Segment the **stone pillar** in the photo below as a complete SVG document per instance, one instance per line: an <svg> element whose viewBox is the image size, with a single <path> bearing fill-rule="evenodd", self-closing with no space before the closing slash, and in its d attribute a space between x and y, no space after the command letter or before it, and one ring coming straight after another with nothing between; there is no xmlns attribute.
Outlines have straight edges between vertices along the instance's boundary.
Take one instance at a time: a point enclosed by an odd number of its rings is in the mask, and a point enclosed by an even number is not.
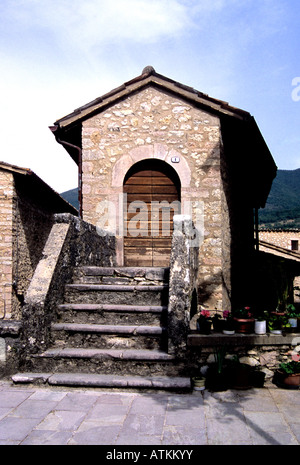
<svg viewBox="0 0 300 465"><path fill-rule="evenodd" d="M198 258L200 238L199 233L194 226L191 217L187 215L175 215L173 219L174 226L170 264L169 298L168 313L168 352L183 358L187 347L187 336L189 332L191 311L194 304L197 293Z"/></svg>

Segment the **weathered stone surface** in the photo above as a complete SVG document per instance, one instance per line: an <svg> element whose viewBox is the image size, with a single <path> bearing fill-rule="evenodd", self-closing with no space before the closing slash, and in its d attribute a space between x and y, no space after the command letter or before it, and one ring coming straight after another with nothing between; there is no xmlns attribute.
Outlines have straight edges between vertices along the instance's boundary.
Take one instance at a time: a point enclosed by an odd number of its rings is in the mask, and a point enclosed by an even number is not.
<svg viewBox="0 0 300 465"><path fill-rule="evenodd" d="M184 356L186 352L187 337L190 327L190 321L193 311L197 311L197 290L198 268L198 244L194 242L192 233L194 228L191 217L177 214L174 218L174 233L173 237L170 264L170 272L168 318L168 349L169 353L174 353L180 356Z"/></svg>

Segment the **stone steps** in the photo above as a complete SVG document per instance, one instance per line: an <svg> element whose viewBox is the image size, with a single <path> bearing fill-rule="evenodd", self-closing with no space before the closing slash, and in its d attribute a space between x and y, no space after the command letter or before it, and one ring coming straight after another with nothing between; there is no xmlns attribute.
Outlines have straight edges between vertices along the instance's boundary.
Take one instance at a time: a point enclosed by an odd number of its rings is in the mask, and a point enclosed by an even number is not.
<svg viewBox="0 0 300 465"><path fill-rule="evenodd" d="M146 304L153 306L162 305L168 298L168 285L121 285L93 284L77 283L75 284L68 284L66 287L65 299L66 303L90 303L115 304L128 305L133 302L137 305L142 305Z"/></svg>
<svg viewBox="0 0 300 465"><path fill-rule="evenodd" d="M140 349L106 349L86 348L54 347L40 354L37 354L32 357L32 361L35 371L44 372L57 372L111 374L121 374L146 376L150 374L154 376L172 376L185 373L185 365L177 364L174 356L170 355L163 351Z"/></svg>
<svg viewBox="0 0 300 465"><path fill-rule="evenodd" d="M62 386L81 387L92 388L137 389L149 390L158 389L165 390L190 391L190 379L186 377L146 376L111 375L79 373L31 373L18 373L12 376L13 382L19 384L47 384L51 386Z"/></svg>
<svg viewBox="0 0 300 465"><path fill-rule="evenodd" d="M138 325L142 323L148 325L160 326L165 324L167 310L167 306L159 305L140 305L118 304L103 304L76 303L72 304L65 304L59 305L57 310L60 321L68 322L89 323L108 324L119 325L123 324L128 325Z"/></svg>
<svg viewBox="0 0 300 465"><path fill-rule="evenodd" d="M121 387L138 387L151 388L167 386L172 389L178 386L190 386L185 364L167 352L168 268L112 267L81 267L76 269L71 283L65 286L65 302L57 307L57 317L51 326L52 346L43 352L31 356L24 367L25 375L20 374L15 379L39 380L44 373L48 383Z"/></svg>
<svg viewBox="0 0 300 465"><path fill-rule="evenodd" d="M147 349L159 349L166 348L166 342L163 336L166 331L165 328L158 326L134 325L116 325L68 323L57 323L52 325L52 334L55 341L56 345L66 344L70 347L75 347L79 346L83 347L104 348L134 348L147 347Z"/></svg>

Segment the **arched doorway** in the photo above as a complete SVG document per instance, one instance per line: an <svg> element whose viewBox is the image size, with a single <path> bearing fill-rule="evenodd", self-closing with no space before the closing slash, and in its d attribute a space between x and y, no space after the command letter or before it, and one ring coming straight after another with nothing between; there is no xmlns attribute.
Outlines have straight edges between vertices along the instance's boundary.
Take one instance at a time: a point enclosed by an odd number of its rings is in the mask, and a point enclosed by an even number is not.
<svg viewBox="0 0 300 465"><path fill-rule="evenodd" d="M136 163L126 174L123 185L124 199L124 266L169 266L173 226L173 216L180 213L180 182L176 171L166 162L152 158Z"/></svg>

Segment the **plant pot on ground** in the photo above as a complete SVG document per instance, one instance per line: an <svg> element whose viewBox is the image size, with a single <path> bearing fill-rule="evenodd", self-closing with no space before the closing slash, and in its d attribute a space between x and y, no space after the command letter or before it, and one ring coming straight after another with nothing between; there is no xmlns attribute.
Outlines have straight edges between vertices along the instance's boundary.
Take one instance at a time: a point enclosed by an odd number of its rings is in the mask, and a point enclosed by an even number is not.
<svg viewBox="0 0 300 465"><path fill-rule="evenodd" d="M194 390L199 391L201 391L205 389L205 379L201 376L197 376L192 378L192 382Z"/></svg>
<svg viewBox="0 0 300 465"><path fill-rule="evenodd" d="M252 387L252 379L253 367L245 363L241 363L237 360L238 361L233 361L228 365L227 370L227 375L228 381L230 388L237 389L248 389Z"/></svg>
<svg viewBox="0 0 300 465"><path fill-rule="evenodd" d="M252 387L257 388L263 388L266 374L262 371L258 369L254 369L251 374L250 380Z"/></svg>
<svg viewBox="0 0 300 465"><path fill-rule="evenodd" d="M228 381L224 363L225 359L226 348L223 345L215 350L215 363L211 364L208 369L206 375L206 380L205 387L210 390L215 392L224 391L228 390Z"/></svg>
<svg viewBox="0 0 300 465"><path fill-rule="evenodd" d="M300 389L300 365L299 361L293 360L292 361L280 364L279 368L275 373L273 382L280 387L291 389Z"/></svg>

